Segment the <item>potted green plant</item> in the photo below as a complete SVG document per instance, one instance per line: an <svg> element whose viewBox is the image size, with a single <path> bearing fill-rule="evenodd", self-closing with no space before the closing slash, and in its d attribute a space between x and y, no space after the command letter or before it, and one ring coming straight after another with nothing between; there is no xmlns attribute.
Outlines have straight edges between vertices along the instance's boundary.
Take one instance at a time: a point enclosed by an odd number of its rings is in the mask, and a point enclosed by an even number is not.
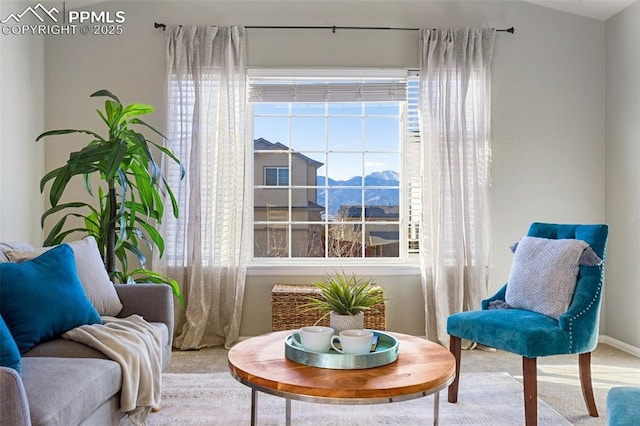
<svg viewBox="0 0 640 426"><path fill-rule="evenodd" d="M330 326L338 333L343 330L350 329L364 329L364 312L376 305L385 301L383 290L372 279L366 280L360 279L354 274L348 276L343 272L337 272L333 274L327 274L323 280L314 283L320 297L310 297L307 303L303 305L303 309L319 311L325 314L318 320L330 315Z"/></svg>
<svg viewBox="0 0 640 426"><path fill-rule="evenodd" d="M45 246L61 244L72 232L95 236L108 273L114 282L130 283L139 282L168 283L182 306L183 301L177 282L169 277L146 268L146 259L143 243L149 251L157 249L161 257L164 250L164 239L154 226L162 221L164 210L164 194L168 195L172 205L172 214L177 217L178 209L176 200L162 173L154 155L165 156L179 165L183 177L184 169L172 151L164 145L150 141L132 127L141 125L152 131L165 142L167 137L139 118L154 111L150 105L136 103L124 106L117 97L107 90L99 90L90 97L106 97L104 111L96 110L108 129L104 136L90 130L67 129L47 131L38 136L36 141L51 136L79 133L90 135L90 141L79 151L71 152L65 164L49 172L40 180L41 193L48 182L52 181L49 196L50 207L42 214L41 223L43 227L47 219L60 217L52 227L44 242ZM75 201L59 203L68 184L74 176L80 176L93 202ZM131 259L139 261L137 266L130 266ZM67 224L68 218L76 218L71 225Z"/></svg>

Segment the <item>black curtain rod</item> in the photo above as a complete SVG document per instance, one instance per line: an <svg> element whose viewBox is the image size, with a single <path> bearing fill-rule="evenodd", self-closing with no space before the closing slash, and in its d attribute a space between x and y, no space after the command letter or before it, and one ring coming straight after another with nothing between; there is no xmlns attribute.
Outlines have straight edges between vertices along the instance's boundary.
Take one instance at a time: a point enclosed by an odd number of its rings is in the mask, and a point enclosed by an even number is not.
<svg viewBox="0 0 640 426"><path fill-rule="evenodd" d="M330 30L334 33L338 30L388 30L411 31L418 31L420 28L391 27L372 27L350 26L245 26L246 29L326 29ZM513 26L506 29L495 29L496 32L505 32L513 34L515 30ZM160 28L164 31L166 28L166 24L154 22L154 28Z"/></svg>

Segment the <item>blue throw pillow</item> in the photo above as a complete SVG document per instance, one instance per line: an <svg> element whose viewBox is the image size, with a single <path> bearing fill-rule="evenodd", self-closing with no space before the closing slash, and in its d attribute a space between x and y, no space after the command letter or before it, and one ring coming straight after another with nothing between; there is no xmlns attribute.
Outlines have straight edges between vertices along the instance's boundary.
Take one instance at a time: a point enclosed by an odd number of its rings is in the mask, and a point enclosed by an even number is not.
<svg viewBox="0 0 640 426"><path fill-rule="evenodd" d="M21 375L22 369L21 356L17 346L6 324L0 315L0 365L14 369Z"/></svg>
<svg viewBox="0 0 640 426"><path fill-rule="evenodd" d="M80 325L101 323L101 318L85 294L77 274L73 251L67 244L62 244L33 259L20 263L0 263L0 311L22 355L38 343L58 337L65 332Z"/></svg>

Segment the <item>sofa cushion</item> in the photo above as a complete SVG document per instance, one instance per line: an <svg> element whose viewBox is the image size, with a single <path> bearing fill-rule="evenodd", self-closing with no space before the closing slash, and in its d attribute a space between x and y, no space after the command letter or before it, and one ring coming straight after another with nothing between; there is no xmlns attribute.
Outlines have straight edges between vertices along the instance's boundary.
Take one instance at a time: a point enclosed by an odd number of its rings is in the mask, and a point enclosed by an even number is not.
<svg viewBox="0 0 640 426"><path fill-rule="evenodd" d="M122 371L117 362L99 359L74 359L37 357L24 359L23 382L28 399L32 423L36 425L56 426L79 425L93 413L101 405L119 392L122 379Z"/></svg>
<svg viewBox="0 0 640 426"><path fill-rule="evenodd" d="M11 368L15 370L20 374L22 370L21 357L19 350L2 316L0 314L0 365L2 366Z"/></svg>
<svg viewBox="0 0 640 426"><path fill-rule="evenodd" d="M21 353L25 353L38 343L59 336L66 331L83 324L101 323L100 317L86 296L76 272L74 256L71 248L65 243L46 252L34 259L19 263L0 263L0 311Z"/></svg>
<svg viewBox="0 0 640 426"><path fill-rule="evenodd" d="M79 240L67 244L72 248L76 265L77 272L84 290L87 296L100 315L116 316L122 309L122 305L106 270L95 239L92 235ZM32 259L49 250L54 247L44 247L30 250L13 249L5 250L5 255L10 261L19 262Z"/></svg>
<svg viewBox="0 0 640 426"><path fill-rule="evenodd" d="M41 343L35 346L23 355L23 357L52 357L75 358L86 358L109 359L99 351L83 344L69 340L60 338L56 338L46 342ZM169 364L171 352L171 343L168 339L168 331L167 326L163 323L154 322L150 324L160 333L162 348L162 369L164 370Z"/></svg>
<svg viewBox="0 0 640 426"><path fill-rule="evenodd" d="M162 371L166 370L169 365L171 358L172 342L169 338L169 331L166 325L167 324L155 322L157 323L150 323L159 331L161 338L162 366L161 364Z"/></svg>
<svg viewBox="0 0 640 426"><path fill-rule="evenodd" d="M524 237L516 245L505 296L506 303L513 308L529 310L557 319L568 309L573 297L580 265L598 265L601 261L585 241L574 239L552 239L533 237Z"/></svg>

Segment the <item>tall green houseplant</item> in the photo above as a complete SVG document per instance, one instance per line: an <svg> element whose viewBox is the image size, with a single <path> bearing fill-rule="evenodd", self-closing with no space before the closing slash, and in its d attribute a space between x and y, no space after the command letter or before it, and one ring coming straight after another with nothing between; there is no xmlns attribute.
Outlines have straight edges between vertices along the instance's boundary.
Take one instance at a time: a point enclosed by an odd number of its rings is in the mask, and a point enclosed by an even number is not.
<svg viewBox="0 0 640 426"><path fill-rule="evenodd" d="M49 172L41 180L39 189L43 192L48 182L52 181L49 196L50 207L42 215L41 221L43 228L46 220L60 217L52 227L44 242L45 246L60 244L70 234L79 233L95 237L104 260L107 271L114 282L130 283L138 282L168 283L182 306L183 300L176 281L166 276L147 269L143 243L150 250L157 249L162 257L164 250L164 240L154 225L161 222L164 213L163 196L167 193L172 204L172 213L176 218L179 212L175 197L152 154L152 147L178 164L183 177L185 169L171 150L162 144L152 142L132 127L137 125L151 130L165 142L167 137L139 118L154 111L150 105L136 103L124 106L116 96L107 90L99 90L90 97L106 97L104 111L96 110L107 128L107 134L103 136L91 130L66 129L47 131L37 137L37 142L45 137L77 133L89 135L91 139L84 148L70 154L65 164ZM83 179L84 187L95 202L74 201L59 203L69 183L74 176L79 176ZM77 226L77 219L68 225L67 218L79 218L83 224ZM131 268L130 259L137 259L139 265Z"/></svg>

